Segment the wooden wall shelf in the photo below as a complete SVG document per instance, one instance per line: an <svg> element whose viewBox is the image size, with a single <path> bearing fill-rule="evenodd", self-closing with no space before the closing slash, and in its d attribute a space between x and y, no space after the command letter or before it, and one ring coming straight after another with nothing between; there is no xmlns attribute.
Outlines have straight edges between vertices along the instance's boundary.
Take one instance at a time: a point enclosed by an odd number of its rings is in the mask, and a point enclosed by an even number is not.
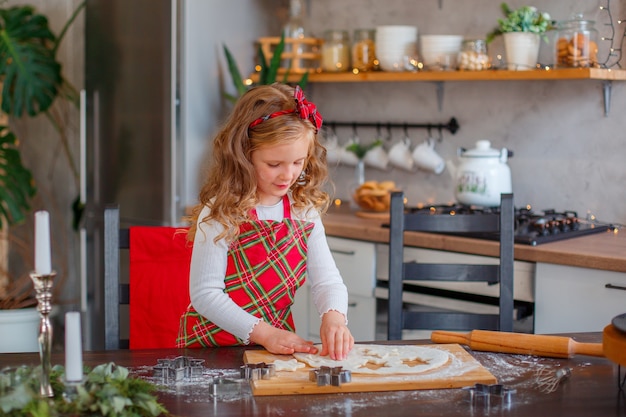
<svg viewBox="0 0 626 417"><path fill-rule="evenodd" d="M441 111L443 96L443 83L458 81L538 81L549 80L553 81L566 80L599 80L603 82L604 115L608 116L610 108L612 81L626 81L626 70L622 69L576 68L566 69L532 70L526 71L493 70L477 71L431 71L409 72L386 72L382 71L364 72L355 74L351 72L337 73L323 73L311 72L308 79L309 83L394 82L437 82L437 96L438 106ZM299 82L303 74L293 74L288 77L288 82ZM252 82L257 82L259 78L256 72L249 77Z"/></svg>
<svg viewBox="0 0 626 417"><path fill-rule="evenodd" d="M432 71L410 72L391 72L377 71L354 74L350 72L338 73L309 73L309 82L316 83L375 82L411 82L428 81L432 82L461 81L504 81L527 80L533 81L548 80L605 80L610 81L617 80L622 81L626 80L626 70L618 69L574 68L572 69L536 70L526 71L492 70L480 71ZM289 76L288 82L297 82L302 78L302 74L293 74ZM254 74L250 77L254 83L258 79L258 74Z"/></svg>

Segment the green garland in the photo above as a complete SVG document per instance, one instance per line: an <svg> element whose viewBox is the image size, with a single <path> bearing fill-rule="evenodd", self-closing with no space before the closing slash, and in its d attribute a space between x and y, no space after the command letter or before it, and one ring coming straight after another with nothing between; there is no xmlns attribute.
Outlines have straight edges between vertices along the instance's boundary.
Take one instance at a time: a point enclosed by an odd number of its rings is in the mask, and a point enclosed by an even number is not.
<svg viewBox="0 0 626 417"><path fill-rule="evenodd" d="M64 378L64 367L59 365L54 366L51 371L50 379L54 397L49 399L39 396L41 370L41 366L34 367L22 366L15 368L0 370L0 415L10 417L26 416L41 417L88 416L117 417L155 417L161 414L168 414L166 409L153 394L157 387L146 380L129 376L129 370L113 363L99 365L86 374L84 383L76 386L76 394L70 399L64 396L65 391Z"/></svg>

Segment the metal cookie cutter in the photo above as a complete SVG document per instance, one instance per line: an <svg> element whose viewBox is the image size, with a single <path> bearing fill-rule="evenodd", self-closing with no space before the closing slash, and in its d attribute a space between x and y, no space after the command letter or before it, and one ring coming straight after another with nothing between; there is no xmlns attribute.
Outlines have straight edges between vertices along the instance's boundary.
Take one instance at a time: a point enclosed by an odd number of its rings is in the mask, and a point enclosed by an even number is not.
<svg viewBox="0 0 626 417"><path fill-rule="evenodd" d="M242 394L244 390L244 386L249 384L246 380L238 379L231 379L220 376L213 378L212 382L209 385L209 392L213 397L234 396Z"/></svg>
<svg viewBox="0 0 626 417"><path fill-rule="evenodd" d="M267 364L263 362L252 364L247 364L240 367L241 373L241 378L250 380L269 379L275 375L275 368L274 364Z"/></svg>
<svg viewBox="0 0 626 417"><path fill-rule="evenodd" d="M314 369L309 372L309 380L317 383L317 386L324 386L328 385L337 386L341 386L342 383L347 383L351 382L351 371L342 369L342 367L333 367L324 366Z"/></svg>
<svg viewBox="0 0 626 417"><path fill-rule="evenodd" d="M173 358L157 359L157 365L152 368L154 377L162 379L163 383L172 382L172 381L177 382L187 379L194 379L202 376L204 360L185 356L181 356Z"/></svg>
<svg viewBox="0 0 626 417"><path fill-rule="evenodd" d="M473 387L466 388L470 393L470 400L473 406L483 406L487 408L494 406L501 406L506 407L510 406L512 395L517 390L505 387L501 384L484 384L478 383Z"/></svg>

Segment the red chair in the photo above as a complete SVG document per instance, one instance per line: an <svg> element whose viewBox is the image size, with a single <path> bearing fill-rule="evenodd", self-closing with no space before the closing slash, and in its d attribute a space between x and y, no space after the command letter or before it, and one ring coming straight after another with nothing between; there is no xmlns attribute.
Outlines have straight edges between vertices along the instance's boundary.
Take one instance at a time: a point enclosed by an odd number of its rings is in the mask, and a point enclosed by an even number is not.
<svg viewBox="0 0 626 417"><path fill-rule="evenodd" d="M119 229L119 208L108 206L105 210L105 346L106 350L125 348L138 349L175 347L180 317L190 303L189 292L189 272L192 248L186 241L187 228L144 226L133 226L127 229ZM121 337L121 319L123 310L119 308L128 303L128 320L129 338ZM128 284L121 279L121 251L128 249Z"/></svg>

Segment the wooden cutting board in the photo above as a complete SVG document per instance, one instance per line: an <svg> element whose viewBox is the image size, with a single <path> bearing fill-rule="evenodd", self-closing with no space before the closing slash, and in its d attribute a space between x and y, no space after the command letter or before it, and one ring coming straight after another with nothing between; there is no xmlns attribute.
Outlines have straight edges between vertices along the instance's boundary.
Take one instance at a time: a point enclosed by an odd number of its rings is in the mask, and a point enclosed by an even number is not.
<svg viewBox="0 0 626 417"><path fill-rule="evenodd" d="M258 396L335 393L361 392L456 388L471 386L477 383L492 384L497 383L496 378L464 349L458 344L439 344L424 346L429 347L433 346L447 351L452 355L449 363L431 371L418 374L377 375L352 373L352 381L338 386L317 386L316 382L309 381L309 373L313 368L307 366L293 372L289 371L278 371L272 379L251 381L253 395ZM283 360L293 359L293 355L276 355L263 350L247 350L244 354L244 363L271 363L278 359Z"/></svg>

